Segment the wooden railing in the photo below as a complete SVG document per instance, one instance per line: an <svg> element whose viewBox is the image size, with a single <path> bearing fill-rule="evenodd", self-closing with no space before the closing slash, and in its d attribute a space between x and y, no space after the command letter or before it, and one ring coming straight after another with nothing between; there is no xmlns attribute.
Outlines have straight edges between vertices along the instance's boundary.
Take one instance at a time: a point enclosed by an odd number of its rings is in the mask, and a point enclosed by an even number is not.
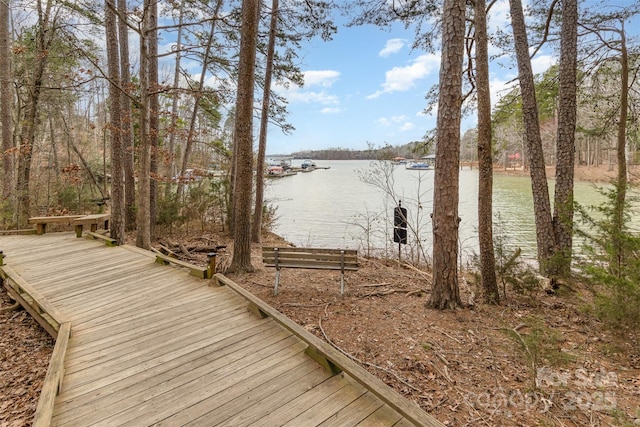
<svg viewBox="0 0 640 427"><path fill-rule="evenodd" d="M306 352L326 369L334 373L343 372L347 374L391 407L408 420L418 426L433 427L445 427L442 423L424 411L416 404L404 398L390 388L386 384L355 362L329 344L323 341L287 317L222 274L218 273L214 275L215 284L228 286L249 301L249 309L260 317L270 317L309 345Z"/></svg>
<svg viewBox="0 0 640 427"><path fill-rule="evenodd" d="M21 304L42 327L56 340L55 345L44 381L33 421L33 427L45 427L51 424L55 399L60 392L64 375L64 362L71 333L71 323L65 319L57 309L52 305L37 291L11 268L4 264L4 255L0 253L0 277L4 286L11 297Z"/></svg>

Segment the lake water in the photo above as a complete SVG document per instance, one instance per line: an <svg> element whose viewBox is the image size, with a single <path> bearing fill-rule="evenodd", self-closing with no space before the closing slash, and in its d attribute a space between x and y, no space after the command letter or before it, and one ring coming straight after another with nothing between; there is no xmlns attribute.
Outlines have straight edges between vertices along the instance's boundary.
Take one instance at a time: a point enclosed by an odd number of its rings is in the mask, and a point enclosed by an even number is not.
<svg viewBox="0 0 640 427"><path fill-rule="evenodd" d="M351 248L380 254L393 255L398 249L392 240L393 210L399 198L408 212L409 237L417 235L426 253L430 254L432 237L431 220L434 170L406 170L404 165L397 165L390 171L377 162L365 161L317 161L318 166L330 166L328 170L321 169L284 178L268 180L265 200L277 207L275 232L298 246L331 247ZM535 259L535 232L530 179L526 177L494 174L494 237L501 237L508 247L522 247L524 257ZM460 192L459 215L461 219L460 228L460 243L462 258L478 252L477 223L478 170L460 170L459 188ZM597 205L605 199L590 183L577 182L574 189L576 201L584 205ZM379 185L371 185L360 179L365 174ZM550 189L553 190L553 181L549 181ZM396 194L396 200L390 194Z"/></svg>

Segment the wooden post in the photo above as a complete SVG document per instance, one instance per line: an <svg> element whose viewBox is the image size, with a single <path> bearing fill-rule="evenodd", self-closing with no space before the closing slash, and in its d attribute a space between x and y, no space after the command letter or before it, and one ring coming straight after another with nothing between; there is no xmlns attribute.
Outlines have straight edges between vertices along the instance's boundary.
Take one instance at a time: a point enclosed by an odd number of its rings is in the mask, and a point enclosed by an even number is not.
<svg viewBox="0 0 640 427"><path fill-rule="evenodd" d="M217 253L215 252L211 252L207 254L209 262L207 272L207 277L212 279L216 272L216 259Z"/></svg>

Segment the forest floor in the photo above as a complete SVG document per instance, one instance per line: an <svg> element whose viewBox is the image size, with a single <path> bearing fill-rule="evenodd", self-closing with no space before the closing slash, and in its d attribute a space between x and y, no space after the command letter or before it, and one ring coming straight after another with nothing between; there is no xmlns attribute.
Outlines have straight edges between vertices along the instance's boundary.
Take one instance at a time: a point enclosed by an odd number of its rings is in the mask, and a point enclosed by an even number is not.
<svg viewBox="0 0 640 427"><path fill-rule="evenodd" d="M498 306L486 305L473 296L480 294L471 275L461 277L461 297L466 307L457 310L443 311L427 308L431 285L431 273L386 260L361 258L359 272L346 272L346 293L340 296L340 272L286 269L282 271L279 296L273 296L275 270L263 267L259 244L252 248L252 260L255 272L229 277L319 337L331 343L397 391L449 426L640 426L640 343L636 340L625 340L604 326L593 314L594 290L573 281L552 294L540 290L518 295L507 287L507 298ZM52 339L22 310L1 312L12 303L5 294L1 294L0 306L0 426L21 426L30 424L53 345ZM196 234L164 236L161 242L185 248L227 244L227 249L219 254L218 265L222 269L229 264L233 246L228 238L200 231ZM187 259L195 263L206 263L204 253L191 252ZM265 236L263 245L286 244L276 235ZM605 181L609 179L586 179L576 172L576 180Z"/></svg>

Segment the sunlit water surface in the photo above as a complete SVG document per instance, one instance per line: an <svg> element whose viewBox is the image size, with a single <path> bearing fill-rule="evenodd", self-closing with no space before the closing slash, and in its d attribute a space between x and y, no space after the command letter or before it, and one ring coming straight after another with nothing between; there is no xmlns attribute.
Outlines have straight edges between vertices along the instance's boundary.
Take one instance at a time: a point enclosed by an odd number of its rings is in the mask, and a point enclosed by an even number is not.
<svg viewBox="0 0 640 427"><path fill-rule="evenodd" d="M362 181L361 176L374 172L374 176L385 182L392 182L388 186L408 211L408 223L417 233L427 253L431 252L432 233L430 215L432 211L433 183L434 171L406 170L403 165L396 165L388 176L375 161L318 161L318 166L330 166L326 171L321 169L284 178L268 180L266 194L267 203L277 206L275 232L298 246L336 247L366 250L380 254L397 252L397 246L392 240L394 198L387 191ZM521 247L526 258L535 258L535 234L531 186L529 177L495 174L493 203L494 221L494 236L510 247ZM460 170L459 187L460 246L462 256L466 259L478 251L477 230L478 170ZM591 183L575 182L575 201L586 206L599 204L605 199ZM554 182L550 180L549 185L552 193Z"/></svg>

